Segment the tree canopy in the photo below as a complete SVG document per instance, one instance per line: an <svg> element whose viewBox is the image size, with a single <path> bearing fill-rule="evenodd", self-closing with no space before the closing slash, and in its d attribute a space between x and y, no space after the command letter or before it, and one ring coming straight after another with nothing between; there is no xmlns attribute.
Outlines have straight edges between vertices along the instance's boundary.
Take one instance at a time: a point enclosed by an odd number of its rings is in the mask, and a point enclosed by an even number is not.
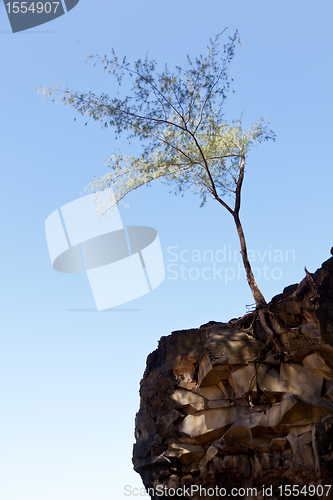
<svg viewBox="0 0 333 500"><path fill-rule="evenodd" d="M238 31L220 48L221 32L210 43L205 57L201 55L193 60L187 55L187 67L176 67L172 73L167 66L160 73L155 60L139 59L131 66L124 57L121 62L113 49L111 58L95 56L94 67L99 61L103 66L104 71L114 75L120 86L127 76L131 81L131 94L123 97L111 97L107 94L97 95L92 92L85 93L73 91L66 87L39 88L39 92L45 95L61 92L60 102L71 105L80 114L101 123L103 127L113 129L116 137L124 133L129 141L135 138L139 139L143 149L139 156L117 150L105 161L110 171L90 185L96 193L112 186L116 202L120 202L134 189L158 179L168 183L173 191L178 193L188 189L199 195L203 205L211 195L229 210L233 210L223 199L227 194L236 197L237 182L239 177L241 160L257 142L274 138L274 133L268 127L264 117L253 123L247 131L243 130L241 117L231 123L225 122L223 106L232 81L228 72L229 65L233 58L238 37Z"/></svg>
<svg viewBox="0 0 333 500"><path fill-rule="evenodd" d="M265 308L266 302L255 281L247 254L245 238L239 216L246 158L251 148L260 142L276 138L263 116L244 131L241 117L229 122L225 119L224 104L233 81L229 74L229 67L235 53L236 44L241 42L237 31L221 46L221 40L226 34L226 29L210 41L206 55L197 57L193 61L188 55L186 64L171 71L166 64L163 70L159 70L157 62L146 57L138 60L133 64L128 63L126 57L120 60L113 49L111 58L94 56L94 66L101 62L104 70L114 77L120 86L124 83L127 89L130 81L130 93L111 97L107 94L96 95L92 92L85 93L71 90L65 86L39 88L39 92L46 96L61 93L59 102L71 106L81 115L100 123L103 127L112 129L117 137L125 134L129 142L133 139L140 141L141 153L136 155L116 150L107 160L108 172L91 183L92 192L99 192L112 187L117 204L123 202L130 192L157 179L168 184L176 194L189 189L200 196L202 206L210 198L216 199L232 216L236 225L241 247L241 252L248 282L258 309Z"/></svg>

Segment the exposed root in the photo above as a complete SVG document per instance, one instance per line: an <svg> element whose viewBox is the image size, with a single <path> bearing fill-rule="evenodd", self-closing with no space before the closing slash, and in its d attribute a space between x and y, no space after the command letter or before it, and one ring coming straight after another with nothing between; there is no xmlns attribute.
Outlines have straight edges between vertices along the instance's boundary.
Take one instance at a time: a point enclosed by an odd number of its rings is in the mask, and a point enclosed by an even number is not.
<svg viewBox="0 0 333 500"><path fill-rule="evenodd" d="M258 314L260 322L268 337L264 347L261 350L259 356L259 360L262 359L267 352L270 344L273 344L279 356L285 355L289 357L290 353L286 351L280 341L277 338L276 340L274 332L267 323L265 313L268 312L272 315L271 311L267 311L267 308L260 307L258 310Z"/></svg>
<svg viewBox="0 0 333 500"><path fill-rule="evenodd" d="M242 317L229 321L230 324L237 328L241 328L246 330L254 334L253 330L253 326L255 321L257 317L257 311L253 311L249 313L248 313Z"/></svg>
<svg viewBox="0 0 333 500"><path fill-rule="evenodd" d="M269 325L266 318L267 314L273 317L280 324L280 320L275 313L275 312L269 309L269 305L265 304L261 306L258 306L256 310L247 314L242 317L229 322L235 327L241 328L260 340L266 341L264 347L260 350L259 360L262 360L269 349L270 345L273 344L275 352L280 356L285 356L290 357L290 354L284 347L276 336L275 332ZM255 323L258 318L263 331L261 336L258 330L256 333ZM285 325L281 325L283 329Z"/></svg>

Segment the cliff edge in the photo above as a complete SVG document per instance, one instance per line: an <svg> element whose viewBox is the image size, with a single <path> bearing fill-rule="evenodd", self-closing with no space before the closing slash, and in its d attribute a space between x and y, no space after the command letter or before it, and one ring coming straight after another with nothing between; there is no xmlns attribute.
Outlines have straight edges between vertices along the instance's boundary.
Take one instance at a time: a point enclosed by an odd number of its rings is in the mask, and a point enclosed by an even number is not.
<svg viewBox="0 0 333 500"><path fill-rule="evenodd" d="M302 496L333 498L333 391L333 258L329 258L314 274L309 274L298 284L289 286L268 304L268 319L283 353L279 355L274 343L267 341L256 311L228 323L210 322L196 329L177 331L160 339L157 349L148 356L146 369L140 387L141 402L136 421L133 463L151 497L159 499L163 487L164 498L183 498L188 491L192 497L216 499L236 488L234 498L284 498L286 485L298 485L299 491L306 486Z"/></svg>

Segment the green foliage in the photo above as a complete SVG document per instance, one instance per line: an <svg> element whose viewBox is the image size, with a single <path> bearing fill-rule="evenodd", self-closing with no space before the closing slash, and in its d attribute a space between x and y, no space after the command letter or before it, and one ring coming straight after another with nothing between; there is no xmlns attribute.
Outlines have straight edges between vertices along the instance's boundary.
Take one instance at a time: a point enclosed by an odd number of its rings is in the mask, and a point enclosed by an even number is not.
<svg viewBox="0 0 333 500"><path fill-rule="evenodd" d="M220 50L219 42L224 32L210 42L206 56L199 56L193 61L188 57L186 67L176 67L172 73L166 65L163 71L158 71L156 60L138 60L132 67L124 58L121 62L112 50L112 59L96 56L95 61L102 63L105 71L114 76L120 86L128 78L131 82L131 93L121 98L103 94L98 96L91 92L83 93L72 91L65 87L39 88L39 92L47 96L61 91L60 103L71 105L78 113L101 123L103 127L112 128L117 136L125 133L129 141L135 137L143 145L141 154L136 156L116 150L106 162L109 170L105 175L91 183L92 190L96 193L112 186L117 204L122 201L130 192L157 179L167 183L176 194L190 188L195 193L200 195L203 205L209 196L219 200L232 214L232 209L221 199L228 195L237 198L237 187L247 152L258 142L274 138L274 134L268 127L263 117L244 132L241 119L227 123L224 118L223 106L232 82L228 72L229 65L233 58L236 44L240 40L237 31Z"/></svg>

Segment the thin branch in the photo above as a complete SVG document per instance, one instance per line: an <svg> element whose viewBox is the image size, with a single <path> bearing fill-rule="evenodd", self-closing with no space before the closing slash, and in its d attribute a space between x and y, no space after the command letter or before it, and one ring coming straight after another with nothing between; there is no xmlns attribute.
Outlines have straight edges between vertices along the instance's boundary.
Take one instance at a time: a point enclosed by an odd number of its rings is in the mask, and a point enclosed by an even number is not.
<svg viewBox="0 0 333 500"><path fill-rule="evenodd" d="M210 180L213 191L214 197L218 196L217 195L217 193L213 178L212 178L207 162L202 150L194 134L190 132L189 132L195 142L196 145L203 159L205 166L205 170L206 170Z"/></svg>
<svg viewBox="0 0 333 500"><path fill-rule="evenodd" d="M127 71L130 73L136 74L139 78L141 78L153 88L161 97L163 99L170 105L179 116L180 118L182 117L178 110L173 106L172 102L170 102L158 88L148 79L135 70L122 65L116 62L116 61L112 62L108 59L103 58L106 62L106 64L113 65L113 64L117 66L117 67ZM99 57L100 61L101 60L103 59Z"/></svg>
<svg viewBox="0 0 333 500"><path fill-rule="evenodd" d="M241 200L241 191L244 175L245 161L245 157L243 156L241 160L240 171L236 189L236 197L234 213L238 218L240 208Z"/></svg>
<svg viewBox="0 0 333 500"><path fill-rule="evenodd" d="M185 132L189 132L184 127L168 120L155 118L151 117L143 116L139 114L128 111L125 110L118 107L118 108L111 105L102 103L102 107L106 110L109 109L115 112L116 112L130 116L137 119L142 120L152 121L158 123L164 123L173 126L182 130ZM90 106L90 102L80 97L79 101L85 103L85 104ZM65 90L64 93L70 94L70 90ZM127 123L131 124L130 122Z"/></svg>
<svg viewBox="0 0 333 500"><path fill-rule="evenodd" d="M214 88L217 84L220 79L222 74L225 70L226 66L226 61L225 64L223 68L218 76L211 89L209 93L207 94L206 99L205 99L201 108L199 121L194 131L195 134L202 122L203 112L207 102L210 98L212 94L212 92Z"/></svg>
<svg viewBox="0 0 333 500"><path fill-rule="evenodd" d="M227 203L222 200L218 195L214 195L215 199L225 208L227 209L230 214L234 217L234 212Z"/></svg>

